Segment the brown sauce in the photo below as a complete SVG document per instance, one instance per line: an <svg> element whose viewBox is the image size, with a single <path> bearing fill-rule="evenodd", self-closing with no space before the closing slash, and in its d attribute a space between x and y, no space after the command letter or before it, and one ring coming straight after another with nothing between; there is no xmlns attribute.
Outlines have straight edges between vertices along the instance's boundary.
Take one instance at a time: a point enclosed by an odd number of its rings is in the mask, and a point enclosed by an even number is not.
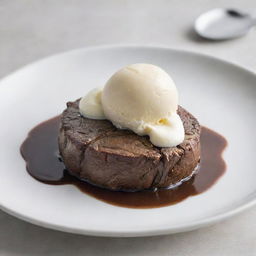
<svg viewBox="0 0 256 256"><path fill-rule="evenodd" d="M208 128L202 127L201 134L201 162L198 172L192 178L181 185L173 189L160 189L156 191L126 192L121 192L111 191L94 186L78 179L72 176L65 170L65 166L58 157L58 146L57 141L60 116L59 116L44 122L32 129L27 138L21 146L21 153L27 164L27 170L32 177L44 183L54 185L61 185L70 184L74 185L83 192L105 202L115 205L132 208L150 208L161 207L177 203L189 197L202 193L212 186L225 171L226 167L224 160L222 158L222 153L227 144L225 138Z"/></svg>

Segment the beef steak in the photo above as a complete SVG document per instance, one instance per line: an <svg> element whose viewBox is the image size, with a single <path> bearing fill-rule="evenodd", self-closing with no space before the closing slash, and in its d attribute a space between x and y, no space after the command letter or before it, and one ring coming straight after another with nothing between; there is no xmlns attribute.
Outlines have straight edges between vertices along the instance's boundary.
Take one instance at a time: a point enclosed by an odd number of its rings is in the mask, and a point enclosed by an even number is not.
<svg viewBox="0 0 256 256"><path fill-rule="evenodd" d="M111 121L103 120L97 120L85 118L80 115L78 106L79 100L67 103L67 109L63 112L62 116L59 136L58 140L60 153L66 167L70 173L93 184L112 190L120 190L129 191L167 187L178 182L192 174L200 159L200 126L195 117L179 106L178 112L183 122L185 130L185 140L179 146L168 148L163 148L157 147L152 144L147 136L140 136L129 130L121 130L112 125Z"/></svg>

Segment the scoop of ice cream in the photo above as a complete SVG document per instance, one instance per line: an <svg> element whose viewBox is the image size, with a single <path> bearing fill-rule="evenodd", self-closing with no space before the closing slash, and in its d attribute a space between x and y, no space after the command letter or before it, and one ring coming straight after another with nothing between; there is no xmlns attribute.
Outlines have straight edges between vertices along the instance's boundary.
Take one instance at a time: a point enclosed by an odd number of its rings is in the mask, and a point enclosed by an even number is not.
<svg viewBox="0 0 256 256"><path fill-rule="evenodd" d="M97 105L96 109L104 112L105 118L109 120L117 127L123 129L130 129L139 135L148 135L153 144L160 147L171 147L180 144L184 139L184 130L182 122L176 111L178 107L178 93L175 85L172 79L165 71L158 67L150 64L133 64L118 71L108 80L102 92L101 99L97 101ZM94 106L86 104L80 107L80 111L85 117L93 118L90 110ZM94 97L92 91L89 97ZM90 100L94 104L96 100ZM89 103L88 99L86 102Z"/></svg>
<svg viewBox="0 0 256 256"><path fill-rule="evenodd" d="M101 101L102 89L100 88L96 88L92 90L86 95L82 98L81 99L79 103L79 107L80 113L84 116L88 118L95 119L105 119L105 117L102 106Z"/></svg>

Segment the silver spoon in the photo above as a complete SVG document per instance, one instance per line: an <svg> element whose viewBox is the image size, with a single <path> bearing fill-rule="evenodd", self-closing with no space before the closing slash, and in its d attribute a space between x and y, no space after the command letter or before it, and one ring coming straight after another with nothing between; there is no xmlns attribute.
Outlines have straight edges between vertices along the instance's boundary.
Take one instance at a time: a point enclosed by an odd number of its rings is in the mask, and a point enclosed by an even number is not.
<svg viewBox="0 0 256 256"><path fill-rule="evenodd" d="M214 9L200 15L196 20L194 26L195 30L201 37L213 40L224 40L231 39L242 36L248 33L251 28L256 25L256 18L248 14L238 10L232 9Z"/></svg>

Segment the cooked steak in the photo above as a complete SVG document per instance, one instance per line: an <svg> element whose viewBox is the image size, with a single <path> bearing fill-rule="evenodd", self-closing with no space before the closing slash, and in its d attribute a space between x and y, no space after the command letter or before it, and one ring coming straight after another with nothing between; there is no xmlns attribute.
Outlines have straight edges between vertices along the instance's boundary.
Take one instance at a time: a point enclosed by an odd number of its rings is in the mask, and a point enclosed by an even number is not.
<svg viewBox="0 0 256 256"><path fill-rule="evenodd" d="M200 126L197 120L183 108L179 106L178 112L183 122L185 130L185 140L179 146L168 148L163 148L157 147L152 144L147 136L140 136L129 130L121 130L112 125L111 121L103 120L97 120L85 118L80 115L78 106L79 100L67 103L67 109L63 112L59 136L59 148L62 159L68 171L79 178L87 181L98 186L113 190L120 190L129 191L167 187L178 182L192 174L200 159Z"/></svg>

